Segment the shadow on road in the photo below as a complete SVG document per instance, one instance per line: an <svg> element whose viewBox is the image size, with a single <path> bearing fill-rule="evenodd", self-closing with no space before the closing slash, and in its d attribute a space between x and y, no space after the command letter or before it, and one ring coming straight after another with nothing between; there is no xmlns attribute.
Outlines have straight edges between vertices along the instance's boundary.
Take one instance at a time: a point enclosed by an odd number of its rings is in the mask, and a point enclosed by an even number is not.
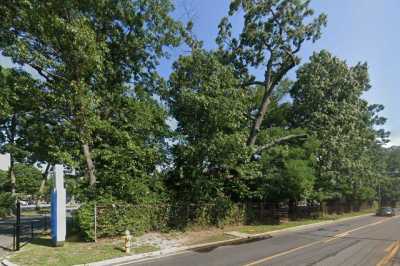
<svg viewBox="0 0 400 266"><path fill-rule="evenodd" d="M254 242L256 242L271 238L273 236L268 235L266 236L255 238L237 239L236 242L223 243L210 246L196 248L192 249L194 252L203 253L207 253L212 251L219 247L226 246L230 246L246 244Z"/></svg>

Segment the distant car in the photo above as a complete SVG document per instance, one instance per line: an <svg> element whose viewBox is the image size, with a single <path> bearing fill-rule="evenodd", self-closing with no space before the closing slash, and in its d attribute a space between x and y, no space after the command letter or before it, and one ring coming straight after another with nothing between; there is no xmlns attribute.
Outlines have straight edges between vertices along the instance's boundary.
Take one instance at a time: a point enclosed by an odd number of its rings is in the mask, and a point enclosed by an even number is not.
<svg viewBox="0 0 400 266"><path fill-rule="evenodd" d="M395 210L391 207L382 207L378 209L376 215L379 216L394 216L395 214Z"/></svg>
<svg viewBox="0 0 400 266"><path fill-rule="evenodd" d="M19 200L20 204L23 206L29 205L28 204L28 202L23 200Z"/></svg>

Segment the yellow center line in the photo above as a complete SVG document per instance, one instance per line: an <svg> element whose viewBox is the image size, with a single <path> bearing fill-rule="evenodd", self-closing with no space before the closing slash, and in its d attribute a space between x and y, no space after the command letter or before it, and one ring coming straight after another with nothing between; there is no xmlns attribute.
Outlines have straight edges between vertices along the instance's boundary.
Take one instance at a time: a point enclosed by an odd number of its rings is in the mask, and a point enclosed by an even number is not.
<svg viewBox="0 0 400 266"><path fill-rule="evenodd" d="M376 265L377 266L384 266L388 264L397 253L400 247L400 241L395 241L397 242L392 243L389 247L385 249L386 252L390 252L380 260Z"/></svg>
<svg viewBox="0 0 400 266"><path fill-rule="evenodd" d="M383 223L384 222L388 220L380 220L380 221L370 224L369 224L362 226L358 227L354 229L349 230L334 236L324 241L324 243L328 243L342 237L346 236L355 231L357 231L365 228L368 227Z"/></svg>
<svg viewBox="0 0 400 266"><path fill-rule="evenodd" d="M349 230L339 234L332 237L326 238L304 245L281 252L261 259L256 261L245 264L242 266L251 266L260 264L278 257L280 257L291 253L320 243L324 243L324 244L342 237L347 235L355 231L359 230L372 226L383 223L392 219L400 217L400 215L386 219L380 220L380 221L365 225ZM399 242L396 252L400 248L400 244ZM379 266L383 266L384 264L383 265L379 265Z"/></svg>
<svg viewBox="0 0 400 266"><path fill-rule="evenodd" d="M396 241L394 242L388 246L385 250L385 252L389 252L393 249L396 244Z"/></svg>

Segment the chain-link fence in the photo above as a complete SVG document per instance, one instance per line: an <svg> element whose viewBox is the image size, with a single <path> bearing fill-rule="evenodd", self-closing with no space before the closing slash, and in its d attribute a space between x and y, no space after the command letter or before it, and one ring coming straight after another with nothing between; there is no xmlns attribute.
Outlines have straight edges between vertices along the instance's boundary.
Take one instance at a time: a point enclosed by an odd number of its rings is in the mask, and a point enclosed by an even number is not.
<svg viewBox="0 0 400 266"><path fill-rule="evenodd" d="M291 206L280 203L265 203L261 202L233 203L224 201L217 203L179 204L147 204L135 205L122 202L108 203L93 203L84 204L79 210L74 208L67 208L67 234L80 233L88 240L96 240L97 238L119 236L128 230L134 235L139 235L145 232L154 231L160 232L178 229L184 229L192 226L201 227L249 224L278 224L289 220L317 218L323 215L326 210L330 213L339 213L346 212L347 208L340 204L334 205L299 205ZM37 206L25 207L21 206L19 219L18 214L14 217L0 221L0 248L11 250L17 250L23 245L50 228L50 206ZM365 209L372 206L366 204L358 209Z"/></svg>
<svg viewBox="0 0 400 266"><path fill-rule="evenodd" d="M277 204L256 203L228 204L163 204L137 205L118 203L112 203L108 204L98 204L86 205L79 213L78 221L80 228L84 233L88 239L95 240L102 237L118 236L128 230L135 235L150 231L166 231L172 229L181 229L193 226L215 226L222 227L228 225L251 224L278 224L286 220L291 219L318 218L321 215L320 206L298 206L291 208Z"/></svg>

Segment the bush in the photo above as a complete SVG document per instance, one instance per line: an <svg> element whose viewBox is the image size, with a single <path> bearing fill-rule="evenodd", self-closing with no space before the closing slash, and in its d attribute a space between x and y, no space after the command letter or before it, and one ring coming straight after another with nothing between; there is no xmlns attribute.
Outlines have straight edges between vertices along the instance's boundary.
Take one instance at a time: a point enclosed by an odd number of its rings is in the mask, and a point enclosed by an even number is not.
<svg viewBox="0 0 400 266"><path fill-rule="evenodd" d="M208 203L194 205L191 209L188 221L191 225L200 226L211 226L209 225L220 227L227 225L242 223L244 220L244 209L239 207L239 205L235 204L227 198L223 197L219 197Z"/></svg>
<svg viewBox="0 0 400 266"><path fill-rule="evenodd" d="M1 192L0 195L0 218L3 218L12 214L14 209L15 209L15 197L9 192Z"/></svg>
<svg viewBox="0 0 400 266"><path fill-rule="evenodd" d="M89 241L94 240L95 212L95 203L96 205L96 233L98 238L118 236L124 234L125 230L129 230L133 235L137 236L150 231L166 231L170 229L183 229L189 226L209 226L209 225L221 227L228 224L236 224L244 221L244 209L239 207L227 199L217 199L212 202L205 204L181 204L177 203L171 204L163 204L157 203L136 205L110 199L103 199L96 201L98 202L91 201L81 206L77 213L77 220L80 231L84 239Z"/></svg>
<svg viewBox="0 0 400 266"><path fill-rule="evenodd" d="M104 199L95 203L94 201L88 202L82 206L77 213L77 220L80 232L85 240L94 240L94 228L95 222L94 218L96 203L96 225L97 223L96 233L98 238L117 236L124 234L125 230L129 230L134 235L140 235L151 230L162 230L167 225L166 217L163 213L165 208L155 208L154 205L135 205L127 203L123 201L114 201Z"/></svg>

